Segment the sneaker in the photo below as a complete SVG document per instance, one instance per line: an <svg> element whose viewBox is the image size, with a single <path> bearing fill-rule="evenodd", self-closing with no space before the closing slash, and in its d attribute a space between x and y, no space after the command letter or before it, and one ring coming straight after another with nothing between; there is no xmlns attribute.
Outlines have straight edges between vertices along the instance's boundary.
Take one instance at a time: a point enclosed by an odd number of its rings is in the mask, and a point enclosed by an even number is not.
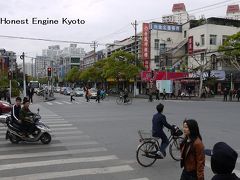
<svg viewBox="0 0 240 180"><path fill-rule="evenodd" d="M164 158L165 157L163 153L161 151L157 151L156 154L160 157Z"/></svg>

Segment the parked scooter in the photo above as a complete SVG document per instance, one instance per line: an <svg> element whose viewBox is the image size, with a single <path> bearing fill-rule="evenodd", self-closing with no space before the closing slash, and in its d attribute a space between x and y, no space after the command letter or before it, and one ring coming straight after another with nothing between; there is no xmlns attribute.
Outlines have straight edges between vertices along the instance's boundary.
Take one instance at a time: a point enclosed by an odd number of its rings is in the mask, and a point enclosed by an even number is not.
<svg viewBox="0 0 240 180"><path fill-rule="evenodd" d="M49 144L51 141L51 137L50 132L51 132L50 128L41 121L40 122L41 117L39 114L39 110L38 108L38 113L32 113L30 117L31 117L35 125L36 129L34 133L30 135L33 137L26 136L22 131L19 126L15 125L17 124L12 123L11 116L12 115L8 115L0 116L0 122L7 126L6 136L6 140L8 140L8 139L14 144L16 144L20 142L21 141L32 142L36 142L40 140L43 144ZM4 120L5 118L5 122Z"/></svg>

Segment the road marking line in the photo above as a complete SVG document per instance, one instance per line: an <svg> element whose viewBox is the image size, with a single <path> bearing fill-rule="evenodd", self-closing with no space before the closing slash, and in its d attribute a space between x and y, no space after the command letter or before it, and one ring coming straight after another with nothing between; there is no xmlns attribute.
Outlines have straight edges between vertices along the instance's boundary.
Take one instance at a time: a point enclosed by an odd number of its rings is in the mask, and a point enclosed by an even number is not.
<svg viewBox="0 0 240 180"><path fill-rule="evenodd" d="M20 180L25 180L29 179L33 180L46 179L51 179L69 177L87 175L106 174L124 172L128 171L132 171L134 170L131 166L127 165L123 165L119 166L115 166L100 168L81 169L79 169L68 171L53 172L45 173L39 173L26 175L10 177L2 177L1 180L11 180L15 179Z"/></svg>
<svg viewBox="0 0 240 180"><path fill-rule="evenodd" d="M211 168L211 164L210 161L206 160L205 161L205 166L209 168ZM240 177L240 170L234 169L233 172L234 173L239 177ZM238 159L239 159L239 158L238 157Z"/></svg>
<svg viewBox="0 0 240 180"><path fill-rule="evenodd" d="M51 144L44 146L41 144L33 144L35 145L31 144L32 145L28 144L20 144L23 146L12 146L2 147L0 148L0 152L4 151L19 150L27 150L43 148L49 148L50 151L51 149L52 148L57 147L72 146L89 145L95 145L99 144L95 141L84 141L80 142L76 141L75 142L71 142L67 141L69 142L60 142L52 144ZM9 145L8 143L7 145Z"/></svg>
<svg viewBox="0 0 240 180"><path fill-rule="evenodd" d="M65 101L61 101L67 104L72 104L72 103Z"/></svg>
<svg viewBox="0 0 240 180"><path fill-rule="evenodd" d="M66 136L60 137L57 136L55 139L58 140L66 140L79 139L77 140L84 139L88 139L91 137L87 135L82 135L80 136L70 136L64 137Z"/></svg>
<svg viewBox="0 0 240 180"><path fill-rule="evenodd" d="M51 128L52 127L60 127L73 126L73 124L53 124L48 126Z"/></svg>
<svg viewBox="0 0 240 180"><path fill-rule="evenodd" d="M43 166L58 165L74 163L89 162L105 161L110 160L114 160L119 159L114 155L108 155L106 156L98 156L90 157L74 158L66 159L48 160L44 161L28 162L18 163L12 164L0 165L0 171L13 169L22 168L26 168L39 167Z"/></svg>
<svg viewBox="0 0 240 180"><path fill-rule="evenodd" d="M83 134L83 132L79 130L80 131L68 131L64 132L66 131L62 132L63 131L57 132L53 132L53 135L72 135L76 134L74 135L79 134L77 135Z"/></svg>
<svg viewBox="0 0 240 180"><path fill-rule="evenodd" d="M68 155L84 153L99 152L103 151L107 151L107 149L102 147L98 147L100 148L94 148L80 149L72 150L56 151L48 152L44 152L38 153L40 152L32 153L15 154L11 155L0 155L0 160L8 159L12 159L27 158L39 157L48 156L53 156L64 155Z"/></svg>
<svg viewBox="0 0 240 180"><path fill-rule="evenodd" d="M77 104L79 104L79 102L74 102Z"/></svg>
<svg viewBox="0 0 240 180"><path fill-rule="evenodd" d="M78 128L76 127L66 127L64 128L55 128L51 130L54 131L58 131L71 130L78 130Z"/></svg>
<svg viewBox="0 0 240 180"><path fill-rule="evenodd" d="M149 179L145 177L143 178L131 179L128 180L149 180Z"/></svg>
<svg viewBox="0 0 240 180"><path fill-rule="evenodd" d="M50 102L46 102L46 104L51 105L52 105L54 104Z"/></svg>
<svg viewBox="0 0 240 180"><path fill-rule="evenodd" d="M45 121L44 119L44 123L49 124L62 124L69 123L69 122L64 120L58 121Z"/></svg>
<svg viewBox="0 0 240 180"><path fill-rule="evenodd" d="M54 102L57 104L62 104L64 103L58 102Z"/></svg>

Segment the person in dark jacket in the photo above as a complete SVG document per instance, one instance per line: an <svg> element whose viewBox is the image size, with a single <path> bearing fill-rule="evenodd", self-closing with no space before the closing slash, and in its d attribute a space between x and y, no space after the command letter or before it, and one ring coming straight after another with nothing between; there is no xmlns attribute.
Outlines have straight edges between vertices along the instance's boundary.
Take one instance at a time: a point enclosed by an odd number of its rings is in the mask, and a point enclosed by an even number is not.
<svg viewBox="0 0 240 180"><path fill-rule="evenodd" d="M225 87L223 91L224 99L223 101L227 101L227 97L228 93L227 87L226 89Z"/></svg>
<svg viewBox="0 0 240 180"><path fill-rule="evenodd" d="M23 102L23 106L21 110L20 111L19 116L21 120L22 124L22 127L24 131L28 133L28 135L30 135L34 132L35 128L35 125L31 117L34 114L30 111L29 107L30 103L28 99L26 98L24 98Z"/></svg>
<svg viewBox="0 0 240 180"><path fill-rule="evenodd" d="M169 128L167 129L173 130L173 126L172 126L168 123L164 114L162 114L164 107L164 105L160 103L160 104L157 105L156 108L158 112L157 113L153 115L152 124L152 136L158 138L160 138L162 140L160 148L160 151L157 152L157 155L161 156L162 158L166 156L166 147L168 146L169 142L169 141L166 135L163 130L164 127Z"/></svg>
<svg viewBox="0 0 240 180"><path fill-rule="evenodd" d="M235 167L238 156L237 152L233 149L227 144L223 142L219 142L215 144L212 150L207 149L205 152L206 155L211 156L211 168L214 174L215 174L212 179L213 180L240 180L233 171Z"/></svg>
<svg viewBox="0 0 240 180"><path fill-rule="evenodd" d="M22 101L21 97L17 97L16 99L16 103L13 105L11 113L12 123L13 123L18 126L21 127L20 113L21 107L21 101Z"/></svg>
<svg viewBox="0 0 240 180"><path fill-rule="evenodd" d="M237 93L237 98L239 102L240 96L240 88L238 88Z"/></svg>
<svg viewBox="0 0 240 180"><path fill-rule="evenodd" d="M188 119L190 120L184 120L183 125L183 130L185 138L184 139L180 146L181 150L181 167L184 168L181 175L181 179L179 180L204 180L204 171L205 161L204 146L202 142L202 139L200 134L198 125L197 121L193 119Z"/></svg>

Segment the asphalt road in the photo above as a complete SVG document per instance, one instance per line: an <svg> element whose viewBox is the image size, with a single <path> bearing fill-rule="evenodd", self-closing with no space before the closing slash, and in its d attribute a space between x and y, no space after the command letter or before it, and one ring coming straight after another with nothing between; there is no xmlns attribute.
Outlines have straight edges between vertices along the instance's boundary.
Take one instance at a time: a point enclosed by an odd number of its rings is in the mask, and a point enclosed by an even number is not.
<svg viewBox="0 0 240 180"><path fill-rule="evenodd" d="M134 99L133 105L117 105L114 98L98 103L93 100L86 102L83 97L77 97L75 102L70 103L70 97L56 94L56 100L49 102L41 102L31 105L32 110L36 110L39 106L42 118L52 129L54 134L52 143L50 145L32 144L23 144L13 145L4 140L4 128L0 129L1 136L0 143L0 171L2 179L34 179L56 179L113 180L128 180L132 179L141 180L178 180L181 173L179 162L173 161L169 155L163 160L158 160L152 167L144 168L137 164L135 156L137 145L139 144L137 130L141 129L150 130L152 115L156 112L155 107L159 101L149 102L145 99ZM186 101L169 100L161 101L165 106L164 112L170 124L175 124L181 127L182 123L185 118L193 118L198 121L203 139L206 148L211 148L216 142L221 141L227 142L240 153L240 145L239 141L240 133L239 129L240 125L239 116L239 103L235 102L195 101ZM209 166L209 158L207 158L205 172L206 180L210 179L213 175ZM240 174L239 159L236 168L236 173Z"/></svg>

